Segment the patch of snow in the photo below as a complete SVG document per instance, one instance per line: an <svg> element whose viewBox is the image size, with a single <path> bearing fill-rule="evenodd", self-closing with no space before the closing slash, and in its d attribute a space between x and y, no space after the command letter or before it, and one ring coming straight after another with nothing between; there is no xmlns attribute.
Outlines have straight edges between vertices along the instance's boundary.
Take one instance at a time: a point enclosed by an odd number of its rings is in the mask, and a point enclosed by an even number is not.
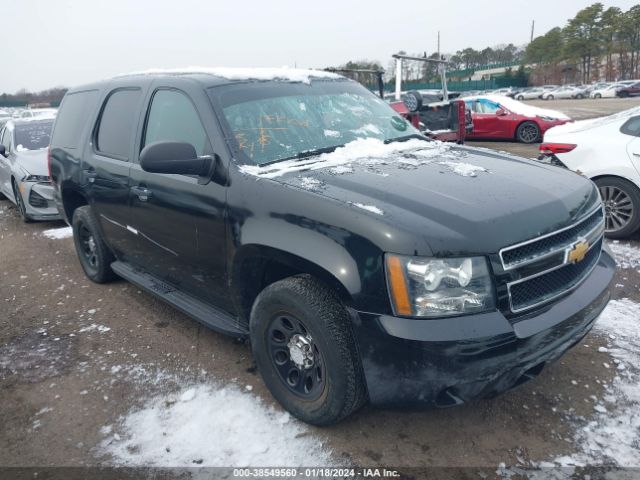
<svg viewBox="0 0 640 480"><path fill-rule="evenodd" d="M221 77L230 80L250 80L265 81L276 80L289 82L310 84L312 78L337 79L343 78L341 75L321 70L289 68L290 67L272 68L249 68L209 67L190 66L185 68L163 69L152 69L124 74L117 76L142 75L151 75L192 74L206 74Z"/></svg>
<svg viewBox="0 0 640 480"><path fill-rule="evenodd" d="M607 353L620 365L629 365L623 370L619 370L612 384L608 386L605 400L609 405L598 404L594 408L596 412L595 418L578 430L574 435L574 441L579 447L579 452L572 455L555 459L556 463L563 465L585 465L612 464L622 467L640 467L639 447L640 443L640 368L640 305L628 299L612 300L596 322L594 330L612 340L607 348ZM610 332L616 332L612 339Z"/></svg>
<svg viewBox="0 0 640 480"><path fill-rule="evenodd" d="M352 205L358 208L380 215L384 215L384 211L377 207L372 205L367 205L360 203L350 202Z"/></svg>
<svg viewBox="0 0 640 480"><path fill-rule="evenodd" d="M46 237L52 239L60 239L71 238L73 235L72 227L64 227L58 228L45 230L41 233Z"/></svg>
<svg viewBox="0 0 640 480"><path fill-rule="evenodd" d="M92 324L90 325L82 328L78 331L81 333L96 331L100 333L104 333L109 331L112 329L109 327L107 327L103 325L96 324Z"/></svg>
<svg viewBox="0 0 640 480"><path fill-rule="evenodd" d="M354 172L353 167L352 167L348 165L339 165L341 166L334 167L329 170L331 174L338 175L345 174Z"/></svg>
<svg viewBox="0 0 640 480"><path fill-rule="evenodd" d="M607 241L608 245L613 252L615 257L616 263L621 269L636 269L640 267L640 249L628 243L622 243L617 240L612 241Z"/></svg>
<svg viewBox="0 0 640 480"><path fill-rule="evenodd" d="M323 183L323 182L315 178L311 177L301 177L300 180L299 178L301 187L305 189L310 190L316 189L322 187Z"/></svg>
<svg viewBox="0 0 640 480"><path fill-rule="evenodd" d="M488 95L484 95L465 97L464 100L470 100L484 98L490 101L500 104L510 111L514 113L530 117L543 116L549 117L562 120L571 120L571 118L565 114L559 111L542 108L526 104L512 98L500 95L486 94Z"/></svg>
<svg viewBox="0 0 640 480"><path fill-rule="evenodd" d="M440 161L438 164L449 167L453 172L459 175L467 177L476 177L478 172L488 172L485 168L467 163L462 162L444 161Z"/></svg>
<svg viewBox="0 0 640 480"><path fill-rule="evenodd" d="M341 133L338 131L326 129L324 131L324 136L327 137L331 137L336 138L341 136Z"/></svg>
<svg viewBox="0 0 640 480"><path fill-rule="evenodd" d="M358 134L370 134L370 133L379 135L383 133L382 132L376 125L372 124L367 124L355 130L352 130L353 133Z"/></svg>
<svg viewBox="0 0 640 480"><path fill-rule="evenodd" d="M211 466L242 467L271 465L286 466L328 466L334 463L329 452L318 438L310 433L307 426L291 418L289 414L265 405L255 396L234 387L220 387L213 385L191 385L173 394L156 396L145 402L143 408L129 412L113 430L119 432L111 435L111 429L101 430L109 435L99 446L100 453L110 455L114 464L132 466L163 466L180 467Z"/></svg>
<svg viewBox="0 0 640 480"><path fill-rule="evenodd" d="M352 141L330 153L323 154L303 160L288 160L263 166L249 165L241 165L240 169L243 173L271 179L290 173L316 170L341 166L347 164L356 163L368 166L384 164L390 159L400 153L409 152L420 158L419 162L423 163L433 158L450 156L454 158L450 150L450 146L441 142L413 139L403 142L394 142L386 144L381 140L373 138L368 138Z"/></svg>

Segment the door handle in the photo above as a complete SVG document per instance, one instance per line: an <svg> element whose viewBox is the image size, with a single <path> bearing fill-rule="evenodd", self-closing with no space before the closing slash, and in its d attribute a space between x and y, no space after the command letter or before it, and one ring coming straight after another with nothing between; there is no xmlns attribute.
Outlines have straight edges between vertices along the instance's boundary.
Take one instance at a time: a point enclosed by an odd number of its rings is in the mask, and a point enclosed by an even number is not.
<svg viewBox="0 0 640 480"><path fill-rule="evenodd" d="M86 169L82 171L84 175L87 179L89 183L94 183L98 175L96 171L92 169Z"/></svg>
<svg viewBox="0 0 640 480"><path fill-rule="evenodd" d="M145 187L135 187L135 186L130 189L133 194L137 196L140 201L145 202L152 196L152 190L149 189Z"/></svg>
<svg viewBox="0 0 640 480"><path fill-rule="evenodd" d="M639 157L640 157L640 153L632 152L633 155Z"/></svg>

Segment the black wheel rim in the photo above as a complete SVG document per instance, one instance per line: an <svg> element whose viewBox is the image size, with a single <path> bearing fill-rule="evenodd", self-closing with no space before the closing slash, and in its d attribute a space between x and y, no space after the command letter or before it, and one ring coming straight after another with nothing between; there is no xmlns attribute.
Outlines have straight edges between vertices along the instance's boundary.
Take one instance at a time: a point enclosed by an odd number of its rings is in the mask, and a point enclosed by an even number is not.
<svg viewBox="0 0 640 480"><path fill-rule="evenodd" d="M605 231L608 233L614 233L620 231L629 225L634 215L634 206L630 196L625 191L618 187L614 186L608 186L604 185L599 187L600 194L605 206Z"/></svg>
<svg viewBox="0 0 640 480"><path fill-rule="evenodd" d="M83 256L87 264L93 269L97 269L98 263L98 258L95 239L91 231L83 224L78 225L78 235L81 253Z"/></svg>
<svg viewBox="0 0 640 480"><path fill-rule="evenodd" d="M538 137L538 130L536 126L531 124L524 124L520 129L520 137L523 142L528 143L532 143L536 141Z"/></svg>
<svg viewBox="0 0 640 480"><path fill-rule="evenodd" d="M323 355L304 324L294 316L283 311L271 318L267 332L267 340L271 362L280 379L289 392L306 400L315 400L324 392L326 376Z"/></svg>

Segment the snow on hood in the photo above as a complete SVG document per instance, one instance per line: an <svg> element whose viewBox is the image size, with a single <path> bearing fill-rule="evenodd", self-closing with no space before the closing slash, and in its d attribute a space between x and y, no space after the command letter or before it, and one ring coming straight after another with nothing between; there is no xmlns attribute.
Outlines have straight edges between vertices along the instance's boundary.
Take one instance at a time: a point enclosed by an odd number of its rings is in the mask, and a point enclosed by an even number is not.
<svg viewBox="0 0 640 480"><path fill-rule="evenodd" d="M47 149L34 150L22 149L20 150L16 149L17 157L17 164L30 175L39 175L48 176Z"/></svg>
<svg viewBox="0 0 640 480"><path fill-rule="evenodd" d="M259 80L263 81L274 80L280 80L284 81L309 84L312 78L340 79L342 76L335 73L320 70L291 68L287 67L273 68L242 68L220 67L205 67L191 66L185 68L163 69L151 69L118 75L117 77L133 75L183 74L207 74L224 78L231 80Z"/></svg>
<svg viewBox="0 0 640 480"><path fill-rule="evenodd" d="M610 123L618 122L620 125L626 121L630 117L636 115L640 115L640 106L629 109L607 116L584 120L577 121L570 123L553 127L545 133L545 138L549 135L554 135L578 132L606 125Z"/></svg>
<svg viewBox="0 0 640 480"><path fill-rule="evenodd" d="M530 117L542 116L562 120L571 120L571 118L565 114L559 111L532 106L505 96L488 94L490 95L485 95L466 97L463 100L471 100L483 98L493 102L498 103L510 111L514 113Z"/></svg>
<svg viewBox="0 0 640 480"><path fill-rule="evenodd" d="M243 173L271 179L295 172L311 171L321 169L330 168L333 174L350 173L349 164L356 163L368 166L383 164L400 153L410 152L418 158L412 161L420 163L432 159L440 159L444 157L452 157L450 146L441 142L416 139L400 142L394 142L387 144L380 140L373 138L358 139L338 148L333 152L324 154L301 160L292 159L263 166L241 165L240 169Z"/></svg>

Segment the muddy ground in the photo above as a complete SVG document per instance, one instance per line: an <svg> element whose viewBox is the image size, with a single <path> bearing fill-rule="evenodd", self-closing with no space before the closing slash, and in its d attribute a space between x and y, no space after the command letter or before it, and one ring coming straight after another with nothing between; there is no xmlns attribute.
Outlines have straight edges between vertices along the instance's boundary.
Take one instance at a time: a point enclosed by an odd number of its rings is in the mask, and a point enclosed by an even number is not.
<svg viewBox="0 0 640 480"><path fill-rule="evenodd" d="M51 239L42 235L43 230L65 226L61 223L22 223L12 203L0 199L0 466L72 466L95 465L111 461L97 447L105 436L101 429L132 409L143 405L150 394L175 387L175 378L196 382L203 381L252 387L251 393L276 409L280 409L265 388L253 364L248 346L213 332L122 280L108 285L94 285L83 276L71 239ZM483 466L494 470L500 463L525 465L544 461L573 452L572 435L578 421L593 415L594 397L601 398L603 385L611 380L613 371L603 366L603 354L597 350L607 342L592 333L558 362L545 370L537 379L501 396L452 409L417 412L381 411L367 407L337 426L307 429L309 433L322 439L340 464L368 466ZM613 297L639 300L640 275L635 269L619 270ZM590 100L565 102L573 108L586 108L596 103ZM562 109L561 100L544 107ZM500 143L499 150L511 150L511 144ZM610 101L600 100L597 105L606 106ZM639 236L630 245L640 246Z"/></svg>

